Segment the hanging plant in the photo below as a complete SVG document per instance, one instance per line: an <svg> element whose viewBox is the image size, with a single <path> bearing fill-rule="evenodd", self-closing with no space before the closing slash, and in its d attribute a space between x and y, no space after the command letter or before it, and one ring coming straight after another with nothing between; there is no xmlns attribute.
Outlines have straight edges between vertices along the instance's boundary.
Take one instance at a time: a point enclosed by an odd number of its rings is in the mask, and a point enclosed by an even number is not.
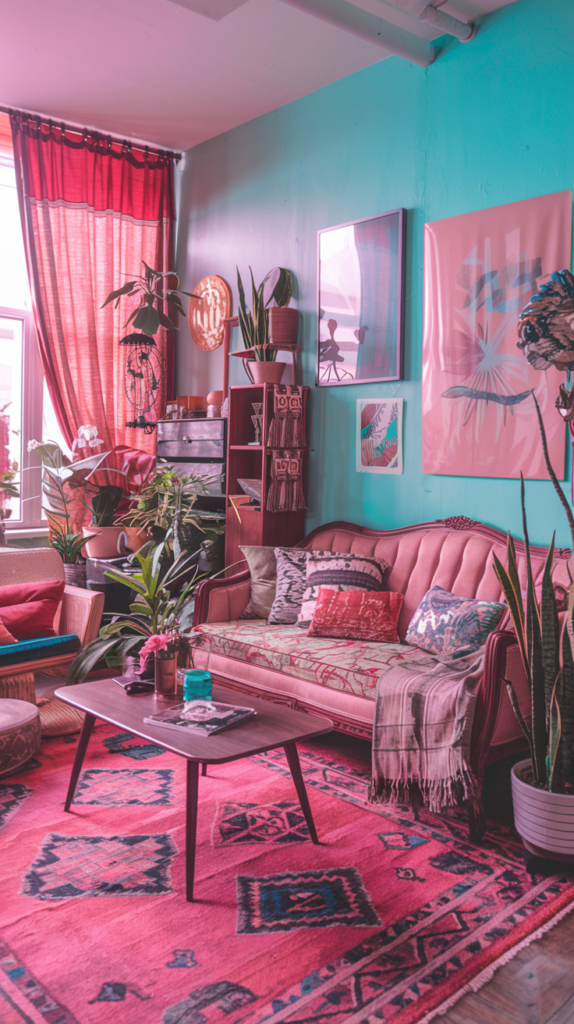
<svg viewBox="0 0 574 1024"><path fill-rule="evenodd" d="M126 320L125 329L131 324L134 329L151 338L162 326L169 330L177 329L177 316L186 314L181 299L182 295L198 298L195 294L179 289L179 276L173 271L162 273L151 268L142 260L145 273L126 283L120 288L111 292L106 299L101 308L114 301L116 309L122 297L139 295L138 304ZM162 307L164 303L170 303L176 315L176 324L164 313ZM175 279L175 288L167 287L170 279ZM138 335L130 335L121 340L125 343L132 337L138 338Z"/></svg>

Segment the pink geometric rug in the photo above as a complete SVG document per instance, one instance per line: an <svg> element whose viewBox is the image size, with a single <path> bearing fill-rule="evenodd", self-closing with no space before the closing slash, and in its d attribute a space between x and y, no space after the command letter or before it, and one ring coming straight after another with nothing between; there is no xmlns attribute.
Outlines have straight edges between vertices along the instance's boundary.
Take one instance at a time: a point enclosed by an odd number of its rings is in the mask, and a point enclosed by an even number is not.
<svg viewBox="0 0 574 1024"><path fill-rule="evenodd" d="M210 769L208 778L201 778L195 904L185 902L184 837L185 764L183 760L102 724L93 731L71 815L62 812L76 738L45 741L36 763L0 783L0 1021L4 1024L238 1024L355 1024L366 1019L404 1024L427 1021L470 988L477 988L518 948L548 928L574 905L574 883L570 875L530 876L526 870L524 849L508 829L491 824L483 847L469 845L465 820L456 813L440 818L422 812L418 822L407 809L390 811L367 803L368 768L360 758L333 754L327 742L316 742L299 752L321 845L311 844L283 755L279 751Z"/></svg>

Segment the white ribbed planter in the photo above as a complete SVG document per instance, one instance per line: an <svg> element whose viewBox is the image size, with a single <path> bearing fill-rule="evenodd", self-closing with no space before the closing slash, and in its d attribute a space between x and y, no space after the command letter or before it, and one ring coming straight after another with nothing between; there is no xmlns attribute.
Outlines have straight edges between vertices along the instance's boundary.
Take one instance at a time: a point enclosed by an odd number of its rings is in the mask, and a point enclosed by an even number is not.
<svg viewBox="0 0 574 1024"><path fill-rule="evenodd" d="M520 778L521 771L530 765L530 760L525 760L514 765L511 771L511 779L515 826L522 839L526 849L536 855L564 862L574 862L574 795L552 793L529 785Z"/></svg>

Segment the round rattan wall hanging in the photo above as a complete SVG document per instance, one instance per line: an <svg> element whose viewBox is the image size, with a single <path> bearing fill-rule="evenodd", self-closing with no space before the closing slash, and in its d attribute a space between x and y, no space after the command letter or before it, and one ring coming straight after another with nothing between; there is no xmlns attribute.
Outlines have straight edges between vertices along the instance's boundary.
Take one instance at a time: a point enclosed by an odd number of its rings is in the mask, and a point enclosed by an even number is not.
<svg viewBox="0 0 574 1024"><path fill-rule="evenodd" d="M230 316L231 300L231 292L229 286L223 278L215 275L211 275L204 278L193 288L193 293L199 298L191 298L189 308L188 319L191 336L197 347L204 351L212 351L216 349L222 344L224 336L224 319Z"/></svg>

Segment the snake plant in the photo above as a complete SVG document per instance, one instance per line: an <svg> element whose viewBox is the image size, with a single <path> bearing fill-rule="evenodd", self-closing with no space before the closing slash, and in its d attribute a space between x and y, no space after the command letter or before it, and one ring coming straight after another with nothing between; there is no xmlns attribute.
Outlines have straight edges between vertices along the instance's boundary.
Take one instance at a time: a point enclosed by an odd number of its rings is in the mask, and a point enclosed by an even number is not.
<svg viewBox="0 0 574 1024"><path fill-rule="evenodd" d="M284 268L276 268L268 273L258 288L255 287L253 273L250 266L252 293L252 310L248 310L242 281L238 268L237 274L239 302L238 311L239 324L245 348L254 350L254 358L259 361L272 361L276 360L277 350L269 346L269 327L267 307L273 298L277 306L288 306L292 293L293 279L290 271ZM271 290L267 301L265 298L266 286L276 272L277 279Z"/></svg>
<svg viewBox="0 0 574 1024"><path fill-rule="evenodd" d="M520 582L514 541L509 533L507 545L507 567L494 555L494 566L509 608L531 697L530 723L522 715L514 688L509 680L505 680L511 704L529 744L534 784L553 792L574 792L574 661L572 652L574 599L574 586L571 587L568 607L563 623L559 621L558 606L552 579L554 552L554 536L545 563L539 599L535 586L526 516L524 480L521 474L521 500L526 562L526 594L524 599ZM574 539L574 526L572 515L549 459L544 427L538 404L534 396L546 464L553 483L565 508Z"/></svg>

